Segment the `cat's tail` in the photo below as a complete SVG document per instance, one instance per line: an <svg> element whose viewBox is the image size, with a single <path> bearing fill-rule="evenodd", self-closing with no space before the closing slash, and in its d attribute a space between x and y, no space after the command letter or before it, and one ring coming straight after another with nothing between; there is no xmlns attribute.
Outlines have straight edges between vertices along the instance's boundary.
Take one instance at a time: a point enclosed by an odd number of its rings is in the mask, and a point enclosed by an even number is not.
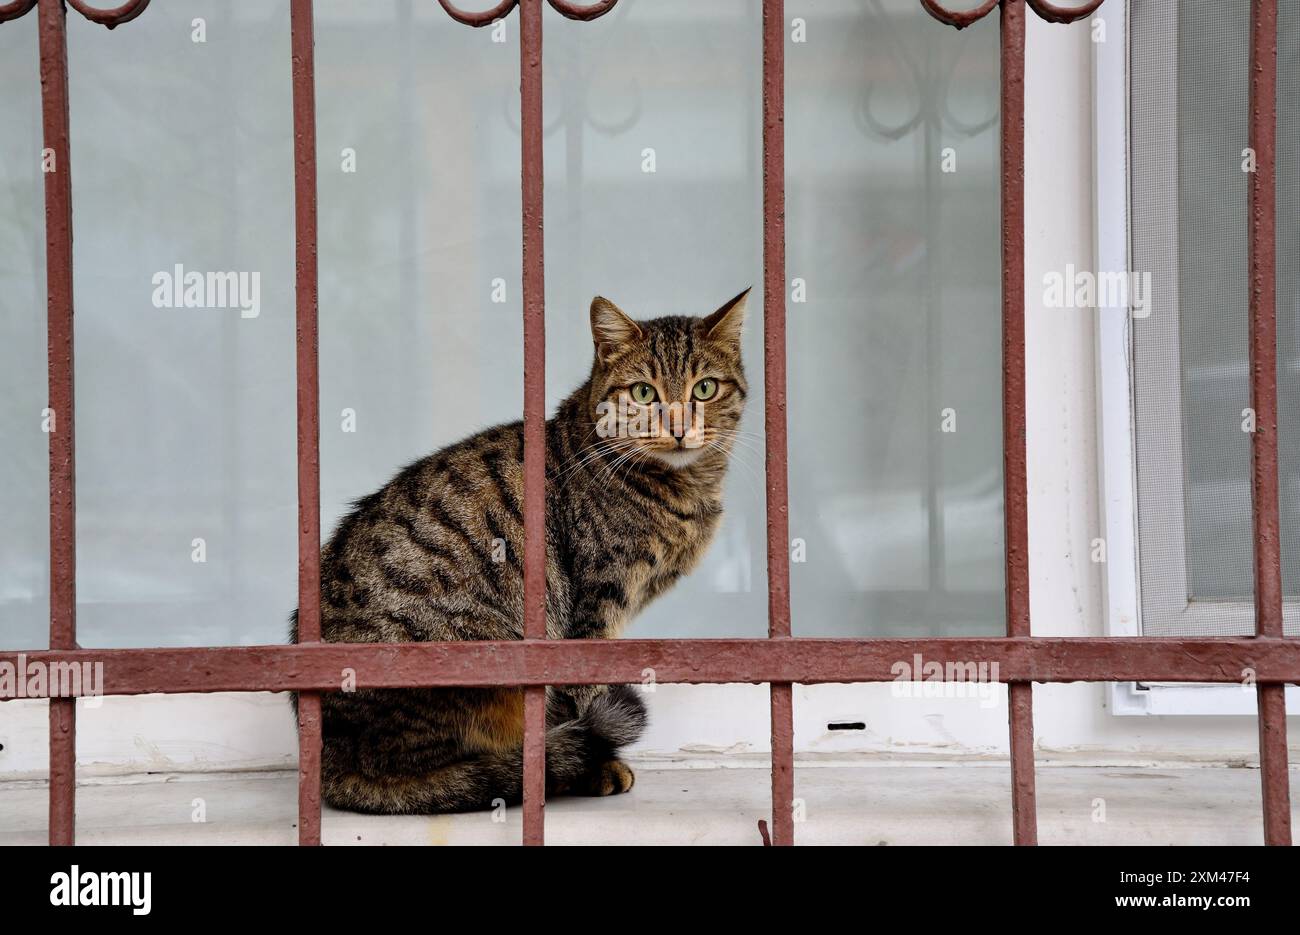
<svg viewBox="0 0 1300 935"><path fill-rule="evenodd" d="M546 766L548 782L562 784L579 778L591 770L615 758L619 749L639 739L647 724L646 706L636 690L629 686L616 685L595 696L583 714L574 719L548 729L546 740Z"/></svg>
<svg viewBox="0 0 1300 935"><path fill-rule="evenodd" d="M507 752L483 755L458 761L420 775L365 776L331 760L327 750L323 758L322 789L324 799L333 806L354 811L383 814L423 814L477 811L522 801L522 750L516 749ZM615 758L619 749L639 739L647 723L646 705L630 686L612 686L594 698L579 717L551 727L546 732L546 775L548 792L571 789Z"/></svg>

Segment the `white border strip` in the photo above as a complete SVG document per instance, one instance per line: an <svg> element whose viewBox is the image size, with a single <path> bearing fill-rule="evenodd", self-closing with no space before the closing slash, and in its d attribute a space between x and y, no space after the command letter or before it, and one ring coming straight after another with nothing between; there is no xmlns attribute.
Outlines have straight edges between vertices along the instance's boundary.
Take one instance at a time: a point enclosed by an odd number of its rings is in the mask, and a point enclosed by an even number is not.
<svg viewBox="0 0 1300 935"><path fill-rule="evenodd" d="M1128 308L1103 305L1098 310L1097 351L1098 436L1100 449L1100 487L1106 548L1105 580L1105 634L1116 636L1140 636L1141 630L1138 578L1136 470L1132 382L1131 321ZM1093 122L1096 261L1099 272L1129 270L1128 75L1127 0L1107 0L1094 16L1106 22L1105 42L1093 42ZM1114 714L1146 714L1149 694L1132 683L1109 683L1107 691Z"/></svg>

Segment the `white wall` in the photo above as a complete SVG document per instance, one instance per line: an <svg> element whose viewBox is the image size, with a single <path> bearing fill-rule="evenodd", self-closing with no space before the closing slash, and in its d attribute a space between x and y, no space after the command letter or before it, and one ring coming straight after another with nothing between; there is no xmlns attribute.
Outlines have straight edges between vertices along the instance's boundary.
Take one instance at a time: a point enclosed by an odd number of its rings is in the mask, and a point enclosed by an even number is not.
<svg viewBox="0 0 1300 935"><path fill-rule="evenodd" d="M1091 311L1042 309L1040 285L1045 271L1093 266L1091 43L1086 23L1063 29L1028 17L1026 235L1030 559L1034 634L1046 636L1102 636L1105 631L1102 567L1089 561L1090 541L1102 534L1096 418L1096 321ZM296 755L293 728L283 696L223 696L109 698L79 718L78 751L86 772L289 766ZM975 699L909 699L893 697L891 684L796 688L796 743L812 762L850 754L899 761L953 757L995 760L1006 756L1006 692L999 685L992 706ZM1039 685L1034 689L1038 762L1154 763L1177 760L1229 763L1256 761L1258 744L1253 717L1116 717L1107 710L1103 685ZM761 761L768 737L766 688L761 686L660 686L650 700L654 723L640 750L642 756L693 765L712 765L724 753L737 765ZM47 721L43 702L13 702L0 706L0 775L38 775L45 769ZM827 720L861 720L866 732L827 732ZM1293 751L1300 731L1292 719Z"/></svg>

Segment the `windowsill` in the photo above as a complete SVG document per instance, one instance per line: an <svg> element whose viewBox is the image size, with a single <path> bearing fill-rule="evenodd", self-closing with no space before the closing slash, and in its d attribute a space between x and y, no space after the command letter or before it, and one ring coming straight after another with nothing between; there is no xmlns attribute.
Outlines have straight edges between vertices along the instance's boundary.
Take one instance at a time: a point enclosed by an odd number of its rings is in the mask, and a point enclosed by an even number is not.
<svg viewBox="0 0 1300 935"><path fill-rule="evenodd" d="M1047 844L1165 845L1182 844L1261 845L1259 771L1235 768L1040 767L1037 772L1040 843ZM951 765L917 766L801 767L795 781L807 815L796 827L796 839L803 844L1010 844L1008 774L1004 765ZM296 844L296 770L258 773L162 774L90 781L78 785L77 842L83 844ZM547 804L546 840L552 844L760 844L757 820L767 815L770 779L766 769L640 769L632 793L604 799L562 798ZM324 844L518 844L522 813L515 807L498 823L487 813L424 817L363 816L325 808L323 819ZM44 782L0 782L0 844L44 844L48 796ZM206 822L191 821L198 808L206 809ZM1106 820L1094 820L1103 801Z"/></svg>

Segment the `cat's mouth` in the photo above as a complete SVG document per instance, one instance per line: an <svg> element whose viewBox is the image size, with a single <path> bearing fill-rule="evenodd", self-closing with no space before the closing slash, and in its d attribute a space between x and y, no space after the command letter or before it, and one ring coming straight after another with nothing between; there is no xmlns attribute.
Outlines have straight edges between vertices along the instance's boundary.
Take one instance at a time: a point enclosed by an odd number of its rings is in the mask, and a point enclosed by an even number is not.
<svg viewBox="0 0 1300 935"><path fill-rule="evenodd" d="M696 447L679 447L668 449L657 448L648 450L649 455L660 462L675 469L685 468L699 459L703 454L705 450L704 446Z"/></svg>

